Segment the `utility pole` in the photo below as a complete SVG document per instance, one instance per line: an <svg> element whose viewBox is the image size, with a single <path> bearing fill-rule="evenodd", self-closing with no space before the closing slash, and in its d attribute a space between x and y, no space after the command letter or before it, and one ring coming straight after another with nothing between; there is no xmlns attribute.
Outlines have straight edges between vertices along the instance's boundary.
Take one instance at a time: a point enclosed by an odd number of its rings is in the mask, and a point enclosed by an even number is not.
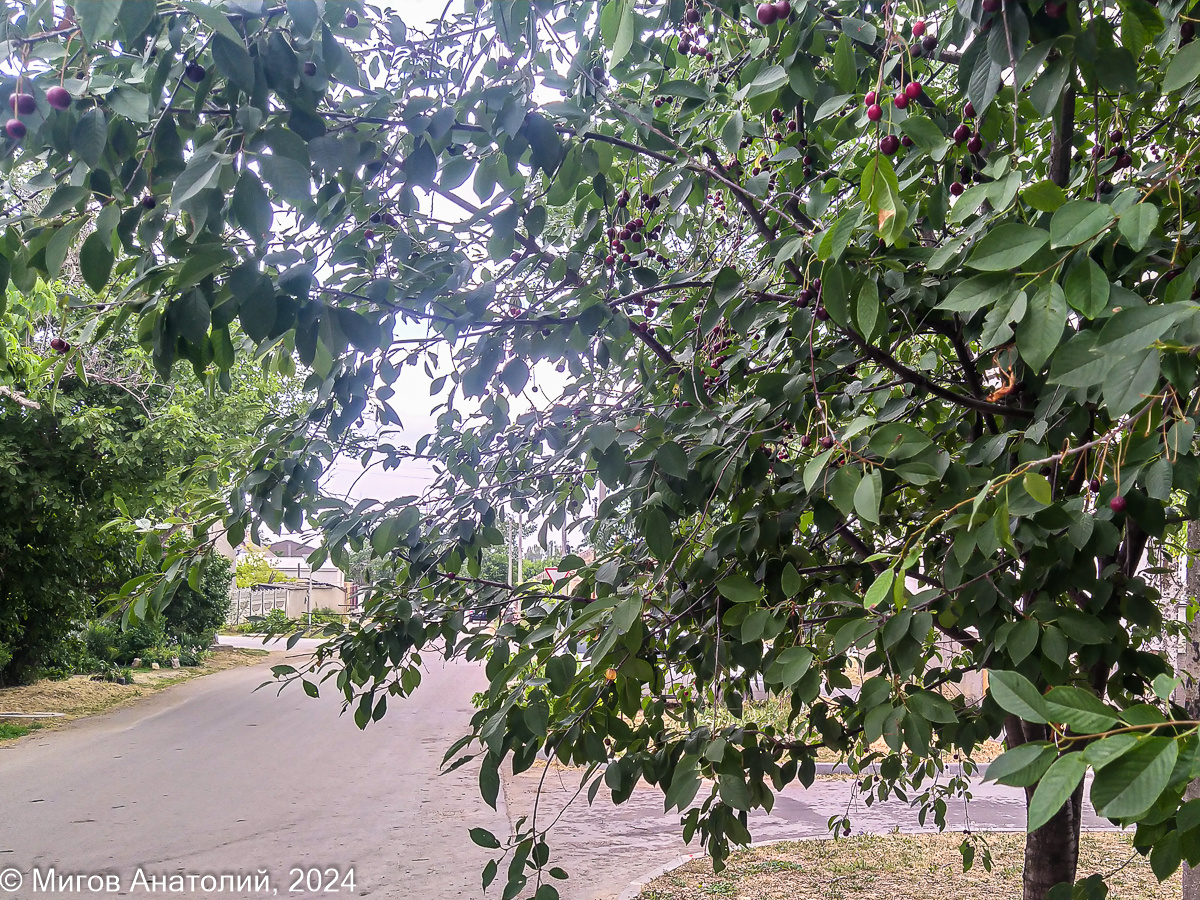
<svg viewBox="0 0 1200 900"><path fill-rule="evenodd" d="M1177 674L1183 681L1175 693L1175 701L1186 709L1189 717L1195 719L1200 711L1200 616L1194 616L1188 624L1187 633L1176 662ZM1187 527L1184 592L1189 611L1200 598L1200 522L1188 522ZM1182 900L1200 900L1200 867L1193 867L1184 862L1182 868ZM1189 783L1185 793L1185 800L1200 798L1200 778Z"/></svg>

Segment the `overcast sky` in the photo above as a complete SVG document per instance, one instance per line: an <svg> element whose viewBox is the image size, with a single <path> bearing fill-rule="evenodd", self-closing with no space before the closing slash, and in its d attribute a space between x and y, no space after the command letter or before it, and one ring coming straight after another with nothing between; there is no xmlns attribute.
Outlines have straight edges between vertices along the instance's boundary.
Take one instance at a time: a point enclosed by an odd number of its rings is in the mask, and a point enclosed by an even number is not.
<svg viewBox="0 0 1200 900"><path fill-rule="evenodd" d="M377 467L365 473L354 459L341 461L327 473L325 481L326 491L355 501L368 497L387 500L400 496L420 494L432 479L432 468L426 463L410 460L388 473ZM434 429L434 419L430 413L436 402L429 394L430 382L420 367L405 367L394 386L396 392L389 402L403 421L403 433L394 443L411 447L419 437ZM396 9L405 23L411 26L420 26L441 16L447 5L447 0L384 0L380 5ZM462 0L453 0L452 11L462 9Z"/></svg>

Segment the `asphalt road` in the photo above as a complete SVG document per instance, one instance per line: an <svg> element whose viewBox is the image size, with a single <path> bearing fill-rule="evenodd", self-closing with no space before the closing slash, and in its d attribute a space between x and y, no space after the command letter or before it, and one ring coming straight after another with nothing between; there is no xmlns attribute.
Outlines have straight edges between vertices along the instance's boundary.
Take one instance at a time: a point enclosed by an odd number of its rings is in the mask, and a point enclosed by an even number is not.
<svg viewBox="0 0 1200 900"><path fill-rule="evenodd" d="M444 749L468 729L471 693L486 684L481 668L463 664L431 667L413 699L393 703L382 721L360 732L330 690L316 701L294 688L254 690L271 676L266 666L230 670L182 684L125 709L34 736L0 751L0 897L111 896L103 892L34 890L34 873L83 877L115 876L124 896L201 897L330 896L330 869L336 870L337 895L434 900L484 897L479 876L490 855L468 841L468 828L485 827L503 839L516 817L534 815L537 791L539 824L561 815L552 835L553 861L571 873L570 881L557 883L563 900L612 900L637 877L699 847L682 843L678 813L664 815L659 791L639 788L627 803L615 808L603 789L590 808L582 799L563 809L578 790L578 774L540 765L518 777L505 777L499 812L480 800L474 767L438 775ZM828 817L850 811L857 831L924 830L911 807L895 800L868 806L853 797L849 779L821 779L809 789L789 784L770 814L757 812L750 823L756 840L827 836ZM950 808L950 828L1020 830L1024 823L1024 798L1019 790L977 783L973 802ZM260 870L269 873L272 891L212 891L144 890L153 877L208 876L258 877ZM341 879L353 867L354 891ZM18 875L23 883L17 891L5 891ZM1090 814L1088 828L1107 825ZM487 896L498 897L503 875ZM147 882L134 881L140 866Z"/></svg>
<svg viewBox="0 0 1200 900"><path fill-rule="evenodd" d="M486 683L476 667L431 668L414 699L393 705L384 720L360 732L330 690L314 701L295 688L254 690L271 676L266 666L228 670L180 685L113 714L80 721L0 750L0 897L105 896L87 890L61 893L34 889L33 872L55 868L55 875L117 875L123 895L158 896L134 884L140 866L146 876L207 875L253 876L265 869L278 896L325 896L325 891L293 890L294 869L323 871L311 884L329 885L328 867L338 869L338 895L431 900L481 897L480 871L490 856L467 840L467 827L482 826L504 834L508 818L480 801L475 772L465 769L439 778L437 769L447 745L466 729L471 691ZM261 898L273 894L254 890L212 894L198 889L169 895ZM356 889L349 891L343 875L353 867ZM24 884L9 892L16 877L6 871L16 868Z"/></svg>

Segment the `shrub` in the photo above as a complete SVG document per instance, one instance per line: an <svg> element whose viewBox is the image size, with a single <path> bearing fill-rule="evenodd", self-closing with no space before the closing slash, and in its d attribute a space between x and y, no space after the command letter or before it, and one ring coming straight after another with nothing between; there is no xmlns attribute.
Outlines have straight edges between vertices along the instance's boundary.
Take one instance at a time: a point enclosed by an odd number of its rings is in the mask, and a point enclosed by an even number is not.
<svg viewBox="0 0 1200 900"><path fill-rule="evenodd" d="M251 633L268 634L287 633L295 630L299 627L297 623L289 619L285 611L281 609L272 609L265 617L251 617Z"/></svg>
<svg viewBox="0 0 1200 900"><path fill-rule="evenodd" d="M232 579L232 566L229 559L214 553L205 561L199 583L199 590L193 590L185 584L180 586L174 597L164 610L166 635L182 639L185 635L203 644L205 648L211 644L212 637L225 621L230 609L230 590Z"/></svg>
<svg viewBox="0 0 1200 900"><path fill-rule="evenodd" d="M102 620L94 620L87 623L83 633L83 638L86 650L86 658L101 662L114 662L119 651L116 644L117 640L118 628L114 623Z"/></svg>
<svg viewBox="0 0 1200 900"><path fill-rule="evenodd" d="M344 622L344 615L330 608L320 608L312 611L311 620L312 624L340 624Z"/></svg>
<svg viewBox="0 0 1200 900"><path fill-rule="evenodd" d="M113 661L127 666L134 658L162 662L166 641L165 629L161 619L146 619L117 632L115 642L116 654Z"/></svg>

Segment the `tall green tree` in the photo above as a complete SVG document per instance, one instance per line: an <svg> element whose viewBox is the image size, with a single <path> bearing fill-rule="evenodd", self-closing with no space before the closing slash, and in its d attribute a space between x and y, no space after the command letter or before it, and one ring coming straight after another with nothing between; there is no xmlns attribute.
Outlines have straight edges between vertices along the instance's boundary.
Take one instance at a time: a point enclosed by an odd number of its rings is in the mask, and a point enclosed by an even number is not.
<svg viewBox="0 0 1200 900"><path fill-rule="evenodd" d="M41 287L22 297L10 286L9 311L0 317L0 333L11 339L0 395L0 684L33 679L66 635L103 610L103 599L148 570L156 570L173 533L187 526L190 510L226 487L232 459L255 446L255 432L264 419L288 408L295 386L277 375L265 377L246 361L239 363L237 387L228 393L211 392L191 378L166 386L154 374L148 356L122 331L86 348L72 347L58 333L57 296ZM200 636L221 624L221 605L187 588L174 592L178 602L167 608L166 624L174 630ZM228 568L211 562L198 571L195 586L208 598L219 598L221 577L228 581ZM71 286L59 283L55 289L69 293Z"/></svg>
<svg viewBox="0 0 1200 900"><path fill-rule="evenodd" d="M1027 789L1029 828L1024 876L1026 900L1072 893L1086 771L1096 772L1089 798L1101 815L1131 827L1160 877L1200 857L1200 817L1183 789L1198 772L1196 723L1169 704L1170 667L1151 643L1163 626L1157 595L1138 572L1147 541L1200 512L1197 401L1196 117L1200 58L1190 0L960 0L948 4L709 0L476 0L419 33L396 12L343 2L79 3L72 22L28 2L3 27L17 78L7 158L34 174L12 198L0 256L19 291L55 274L81 233L80 272L104 305L73 320L83 332L130 319L164 380L186 365L228 389L243 353L279 372L299 368L316 397L305 416L265 432L226 503L196 507L198 531L220 521L235 542L256 529L320 524L335 561L367 546L394 561L394 577L376 585L370 620L333 641L324 655L363 726L419 684L422 653L485 658L492 689L462 745L480 760L483 795L495 802L501 762L520 772L543 751L584 767L590 789L626 799L640 779L657 785L718 862L784 783L812 781L819 746L880 767L872 789L918 796L938 822L961 779L928 787L944 756L1001 736L1010 747L988 776ZM468 624L468 606L519 601L522 591L476 582L484 552L501 543L501 509L557 529L588 528L616 538L594 562L560 561L578 580L526 598L523 620L493 630ZM365 466L434 458L441 474L427 496L348 504L319 496L320 475L363 416L382 428L378 442L354 448ZM506 838L506 900L527 891L545 900L546 822L537 819ZM385 432L400 419L392 401L423 371L439 404L437 430L407 449ZM741 718L750 678L789 699L796 716L785 734ZM160 603L191 564L177 557L128 596ZM981 669L990 671L987 700L967 705L952 688ZM856 697L840 696L851 652L864 654L869 677ZM679 709L672 693L678 675L701 688ZM725 705L736 724L713 728L710 704Z"/></svg>

